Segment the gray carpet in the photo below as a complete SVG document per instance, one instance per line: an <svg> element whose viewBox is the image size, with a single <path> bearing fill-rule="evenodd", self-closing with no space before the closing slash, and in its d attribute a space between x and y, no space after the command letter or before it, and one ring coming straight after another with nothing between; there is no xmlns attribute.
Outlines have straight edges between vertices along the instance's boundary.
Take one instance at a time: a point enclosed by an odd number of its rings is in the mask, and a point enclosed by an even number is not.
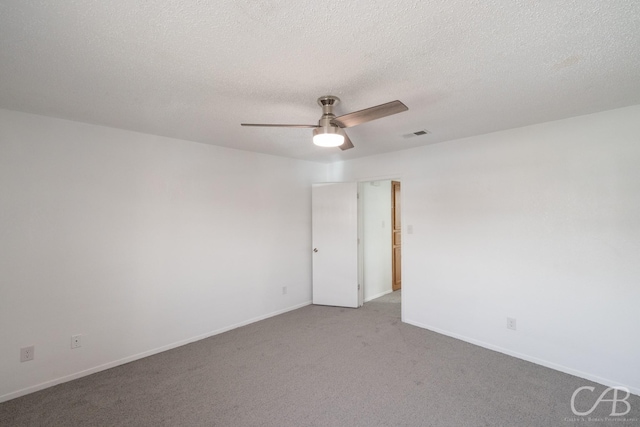
<svg viewBox="0 0 640 427"><path fill-rule="evenodd" d="M640 397L628 398L633 411L623 417L609 417L612 404L601 403L589 417L577 417L571 412L570 398L577 386L592 385L599 394L606 387L402 323L398 294L389 294L358 309L309 306L169 351L0 404L0 426L44 425L51 426L444 426L640 426ZM580 402L579 410L586 410L597 400L595 394L591 400Z"/></svg>
<svg viewBox="0 0 640 427"><path fill-rule="evenodd" d="M382 302L400 304L401 302L401 290L397 290L399 291L392 292L385 295L381 297L376 299L375 302ZM399 306L397 308L399 311Z"/></svg>

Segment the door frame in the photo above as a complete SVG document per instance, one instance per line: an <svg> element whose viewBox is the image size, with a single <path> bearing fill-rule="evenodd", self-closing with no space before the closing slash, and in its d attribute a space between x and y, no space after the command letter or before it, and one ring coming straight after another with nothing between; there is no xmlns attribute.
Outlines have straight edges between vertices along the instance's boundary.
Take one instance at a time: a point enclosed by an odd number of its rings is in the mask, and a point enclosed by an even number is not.
<svg viewBox="0 0 640 427"><path fill-rule="evenodd" d="M392 291L401 290L402 271L401 266L402 252L401 248L402 240L402 210L401 208L402 204L401 181L391 180L391 204L392 208L391 217L391 227L392 267ZM396 230L396 219L399 219L399 226ZM396 233L399 233L398 243L396 243ZM395 249L398 249L398 257L396 257ZM396 198L396 185L397 188L398 198ZM398 275L400 284L397 281Z"/></svg>
<svg viewBox="0 0 640 427"><path fill-rule="evenodd" d="M383 181L385 180L403 182L402 174L391 174L387 175L381 175L368 177L364 177L359 179L347 181L334 181L318 182L313 184L324 184L354 182L357 184L357 223L358 245L357 243L358 281L359 286L358 293L358 307L362 306L364 302L364 255L363 236L363 220L364 216L363 205L363 200L360 196L362 185L374 181ZM405 320L405 306L404 302L406 297L406 292L402 292L401 297L401 322ZM401 209L401 224L405 223L405 213L406 209ZM403 188L401 184L400 191L401 199L404 205L405 198ZM401 262L401 276L404 277L405 262ZM404 227L401 225L401 239L404 243ZM406 291L406 282L403 287ZM404 256L401 252L401 260Z"/></svg>

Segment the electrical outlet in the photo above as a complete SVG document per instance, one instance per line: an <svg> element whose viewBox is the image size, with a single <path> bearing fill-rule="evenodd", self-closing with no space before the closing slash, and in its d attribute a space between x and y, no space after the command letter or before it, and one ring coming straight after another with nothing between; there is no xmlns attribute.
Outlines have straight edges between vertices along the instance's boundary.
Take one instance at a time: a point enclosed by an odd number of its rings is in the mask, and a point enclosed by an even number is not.
<svg viewBox="0 0 640 427"><path fill-rule="evenodd" d="M282 294L285 295L287 294L287 288L288 287L284 286L282 288Z"/></svg>
<svg viewBox="0 0 640 427"><path fill-rule="evenodd" d="M34 360L34 345L26 347L20 349L20 361L23 362L30 361Z"/></svg>
<svg viewBox="0 0 640 427"><path fill-rule="evenodd" d="M73 335L71 338L71 348L73 349L78 348L82 346L82 341L81 339L82 335L78 334L80 335Z"/></svg>
<svg viewBox="0 0 640 427"><path fill-rule="evenodd" d="M512 330L516 330L516 319L514 318L507 318L507 328Z"/></svg>

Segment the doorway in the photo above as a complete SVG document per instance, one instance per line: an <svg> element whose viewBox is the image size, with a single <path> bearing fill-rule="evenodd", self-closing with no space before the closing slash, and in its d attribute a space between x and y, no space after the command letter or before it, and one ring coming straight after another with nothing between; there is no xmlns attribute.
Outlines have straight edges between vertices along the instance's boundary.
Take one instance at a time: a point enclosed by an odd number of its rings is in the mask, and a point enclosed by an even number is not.
<svg viewBox="0 0 640 427"><path fill-rule="evenodd" d="M400 180L385 179L359 183L359 200L360 214L359 222L360 252L359 256L361 280L363 291L362 299L364 303L384 296L401 289L401 205Z"/></svg>

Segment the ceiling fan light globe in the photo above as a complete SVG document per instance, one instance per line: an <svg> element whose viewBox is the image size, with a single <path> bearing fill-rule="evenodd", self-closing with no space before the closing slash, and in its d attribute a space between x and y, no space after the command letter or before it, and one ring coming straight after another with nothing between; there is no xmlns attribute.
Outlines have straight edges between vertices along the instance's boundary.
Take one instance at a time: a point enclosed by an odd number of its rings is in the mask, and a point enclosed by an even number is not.
<svg viewBox="0 0 640 427"><path fill-rule="evenodd" d="M337 147L343 144L345 139L339 130L339 128L331 129L333 128L325 129L315 129L313 139L314 144L321 147Z"/></svg>

